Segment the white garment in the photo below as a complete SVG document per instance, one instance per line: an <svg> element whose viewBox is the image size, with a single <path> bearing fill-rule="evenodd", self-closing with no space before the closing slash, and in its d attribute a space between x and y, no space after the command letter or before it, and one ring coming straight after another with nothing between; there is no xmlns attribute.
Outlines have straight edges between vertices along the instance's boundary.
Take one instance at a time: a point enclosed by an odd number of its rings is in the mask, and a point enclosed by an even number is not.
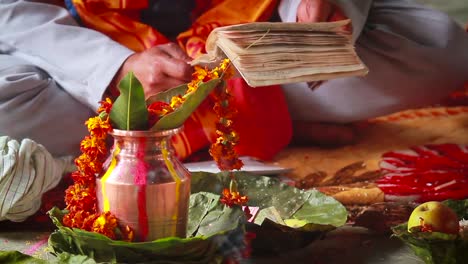
<svg viewBox="0 0 468 264"><path fill-rule="evenodd" d="M392 113L398 111L438 103L452 91L463 87L464 82L468 81L468 34L455 22L445 14L407 0L336 0L334 1L352 21L357 53L370 70L366 77L355 77L341 78L327 81L313 91L305 83L282 85L293 120L301 120L346 123L375 117ZM299 0L282 0L279 12L284 21L295 21L297 7Z"/></svg>
<svg viewBox="0 0 468 264"><path fill-rule="evenodd" d="M87 133L84 123L89 117L94 116L104 92L125 59L134 52L98 32L79 26L65 9L57 6L28 1L0 0L0 135L7 135L16 139L29 138L45 146L54 156L75 155L79 153L79 143Z"/></svg>
<svg viewBox="0 0 468 264"><path fill-rule="evenodd" d="M64 172L69 171L73 169L71 158L54 159L48 151L42 146L28 139L21 140L21 143L6 136L0 136L0 221L5 220L9 220L17 222L23 221L29 216L33 215L40 207L43 193L55 187L60 181Z"/></svg>

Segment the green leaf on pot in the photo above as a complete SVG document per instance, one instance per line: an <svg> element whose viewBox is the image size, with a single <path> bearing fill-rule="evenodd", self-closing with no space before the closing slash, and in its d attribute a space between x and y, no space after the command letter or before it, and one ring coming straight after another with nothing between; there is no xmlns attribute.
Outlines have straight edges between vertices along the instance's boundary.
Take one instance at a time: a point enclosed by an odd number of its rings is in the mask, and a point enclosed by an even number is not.
<svg viewBox="0 0 468 264"><path fill-rule="evenodd" d="M245 172L236 172L235 175L238 185L239 192L249 197L249 206L257 206L261 209L258 215L263 215L274 222L276 217L267 217L272 211L280 216L282 220L291 219L298 219L306 222L307 224L300 228L306 231L311 231L324 230L337 227L344 225L347 219L347 212L345 207L338 201L315 190L304 191L283 183L278 178L260 176ZM229 173L222 172L215 174L204 172L194 172L192 175L192 192L197 192L202 190L214 193L221 193L224 187L229 185L230 178ZM263 221L255 221L260 225ZM275 207L273 211L271 207Z"/></svg>
<svg viewBox="0 0 468 264"><path fill-rule="evenodd" d="M177 95L183 96L186 92L188 88L188 84L182 84L182 85L172 88L162 92L156 94L149 97L146 101L147 106L155 102L163 102L170 103L173 96L179 96Z"/></svg>
<svg viewBox="0 0 468 264"><path fill-rule="evenodd" d="M146 106L144 90L138 79L134 76L133 72L129 72L120 82L119 85L120 95L113 104L110 114L110 118L113 124L114 128L125 130L146 130L148 127L148 111Z"/></svg>
<svg viewBox="0 0 468 264"><path fill-rule="evenodd" d="M214 79L207 82L202 83L198 86L197 90L190 94L186 94L186 99L182 105L175 111L164 116L159 120L156 123L150 130L164 130L176 128L181 126L204 100L210 93L213 89L219 85L224 85L224 81L221 79ZM162 99L170 101L169 95L173 95L171 91L166 94L161 96ZM182 87L175 87L179 90L174 91L174 95L183 90Z"/></svg>
<svg viewBox="0 0 468 264"><path fill-rule="evenodd" d="M85 231L66 227L61 224L64 212L56 208L49 211L50 216L58 229L52 233L49 239L49 245L57 255L62 253L88 256L99 262L124 263L220 263L226 253L222 249L232 249L236 247L244 247L243 241L245 216L243 212L239 207L228 208L219 202L219 195L201 192L191 195L188 224L192 237L186 238L169 237L149 242L140 242L134 243L112 240L100 234ZM214 223L217 217L221 223ZM209 203L208 207L204 202Z"/></svg>

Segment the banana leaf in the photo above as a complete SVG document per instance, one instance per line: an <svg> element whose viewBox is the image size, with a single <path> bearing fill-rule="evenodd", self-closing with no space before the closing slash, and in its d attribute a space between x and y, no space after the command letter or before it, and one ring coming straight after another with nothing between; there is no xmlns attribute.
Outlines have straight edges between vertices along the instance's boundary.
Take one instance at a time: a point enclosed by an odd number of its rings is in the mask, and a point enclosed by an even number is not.
<svg viewBox="0 0 468 264"><path fill-rule="evenodd" d="M445 264L468 263L468 239L457 235L435 232L416 232L410 233L407 229L407 223L404 223L392 228L393 235L401 240L409 246L417 256L421 258L426 264ZM460 220L466 218L468 210L468 200L448 200L443 202L454 210L458 215Z"/></svg>
<svg viewBox="0 0 468 264"><path fill-rule="evenodd" d="M245 216L242 210L238 207L228 208L219 202L219 196L211 193L200 192L191 195L189 209L189 230L187 238L170 237L148 242L142 242L134 243L112 240L100 234L69 228L62 225L61 220L65 212L55 208L48 213L58 229L52 233L49 239L49 245L55 254L62 254L83 255L92 258L97 262L120 263L220 263L225 256L237 253L245 246L243 241Z"/></svg>
<svg viewBox="0 0 468 264"><path fill-rule="evenodd" d="M150 130L164 130L173 129L182 126L185 121L196 109L204 100L210 93L213 89L219 85L225 85L223 79L214 79L207 82L200 84L195 92L187 95L185 100L183 104L173 112L165 115L159 120L156 123ZM169 90L168 92L152 99L151 100L161 99L168 103L170 102L171 95L175 95L179 92L184 90L184 86L181 86L174 88L174 91Z"/></svg>
<svg viewBox="0 0 468 264"><path fill-rule="evenodd" d="M145 101L144 91L142 85L132 72L129 72L119 83L120 94L113 105L110 113L110 117L114 128L125 130L145 130L148 126L148 112Z"/></svg>

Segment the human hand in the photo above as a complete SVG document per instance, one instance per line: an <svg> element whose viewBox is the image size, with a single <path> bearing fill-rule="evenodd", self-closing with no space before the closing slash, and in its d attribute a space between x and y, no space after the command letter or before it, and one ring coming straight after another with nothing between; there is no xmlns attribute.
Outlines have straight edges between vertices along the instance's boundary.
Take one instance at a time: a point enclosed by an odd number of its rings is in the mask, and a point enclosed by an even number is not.
<svg viewBox="0 0 468 264"><path fill-rule="evenodd" d="M302 0L297 9L297 22L318 22L335 21L342 20L347 18L341 10L341 9L331 3L327 0Z"/></svg>
<svg viewBox="0 0 468 264"><path fill-rule="evenodd" d="M174 43L169 43L155 46L142 52L136 53L128 57L114 78L113 85L114 86L130 71L132 71L141 83L145 93L146 98L157 93L190 81L193 70L188 63L191 59L188 55ZM116 89L111 87L110 87L110 89ZM110 94L115 94L115 90L114 92Z"/></svg>

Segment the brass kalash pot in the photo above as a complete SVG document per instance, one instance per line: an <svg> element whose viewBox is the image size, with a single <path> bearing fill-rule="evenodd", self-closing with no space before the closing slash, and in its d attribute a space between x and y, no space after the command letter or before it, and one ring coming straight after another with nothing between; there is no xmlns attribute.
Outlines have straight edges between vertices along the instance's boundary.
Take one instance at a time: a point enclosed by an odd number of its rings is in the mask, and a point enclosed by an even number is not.
<svg viewBox="0 0 468 264"><path fill-rule="evenodd" d="M171 137L182 129L178 128L164 131L130 131L114 129L110 134L114 139L114 144L110 156L105 164L105 173L97 178L97 192L98 208L100 212L109 211L116 216L121 226L127 225L134 230L135 241L150 241L160 238L173 236L186 237L187 220L190 191L190 173L176 157L170 142Z"/></svg>

